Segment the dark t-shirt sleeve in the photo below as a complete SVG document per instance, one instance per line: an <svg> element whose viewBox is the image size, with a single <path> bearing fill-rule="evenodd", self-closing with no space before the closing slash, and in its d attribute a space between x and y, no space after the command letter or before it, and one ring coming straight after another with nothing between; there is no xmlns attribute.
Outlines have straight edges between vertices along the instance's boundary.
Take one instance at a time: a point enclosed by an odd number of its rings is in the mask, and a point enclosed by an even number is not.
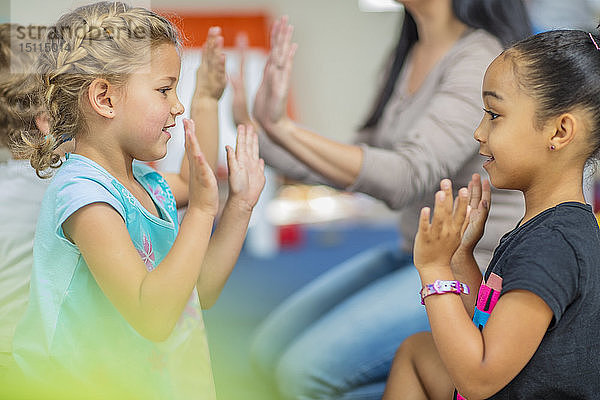
<svg viewBox="0 0 600 400"><path fill-rule="evenodd" d="M579 271L576 254L573 249L560 231L545 227L541 227L516 246L503 272L502 294L512 290L526 290L532 292L542 298L551 309L554 317L549 327L551 330L560 320L565 310L577 295Z"/></svg>

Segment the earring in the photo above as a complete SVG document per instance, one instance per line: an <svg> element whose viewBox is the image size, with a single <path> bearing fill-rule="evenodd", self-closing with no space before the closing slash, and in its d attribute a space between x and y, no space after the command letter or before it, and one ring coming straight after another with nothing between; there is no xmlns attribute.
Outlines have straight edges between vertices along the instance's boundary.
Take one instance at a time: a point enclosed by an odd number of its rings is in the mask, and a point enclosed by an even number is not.
<svg viewBox="0 0 600 400"><path fill-rule="evenodd" d="M555 146L553 145L551 145L550 148L550 150L555 150Z"/></svg>

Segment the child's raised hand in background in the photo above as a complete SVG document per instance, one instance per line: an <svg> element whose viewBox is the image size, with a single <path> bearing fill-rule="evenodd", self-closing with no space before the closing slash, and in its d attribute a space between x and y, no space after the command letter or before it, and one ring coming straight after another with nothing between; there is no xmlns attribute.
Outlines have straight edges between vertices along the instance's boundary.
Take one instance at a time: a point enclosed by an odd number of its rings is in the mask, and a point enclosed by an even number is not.
<svg viewBox="0 0 600 400"><path fill-rule="evenodd" d="M226 146L227 154L229 189L229 201L235 202L247 210L251 211L257 202L265 183L264 168L264 162L259 156L259 152L258 137L251 125L239 125L235 152L230 146Z"/></svg>
<svg viewBox="0 0 600 400"><path fill-rule="evenodd" d="M218 195L216 178L201 150L195 134L195 126L193 120L188 119L184 119L185 141L185 150L189 165L189 193L188 212L193 209L199 210L214 217L218 209Z"/></svg>
<svg viewBox="0 0 600 400"><path fill-rule="evenodd" d="M195 96L208 97L217 100L221 98L227 82L227 76L225 70L225 55L223 50L224 40L221 35L221 27L211 27L208 32L207 39L203 47L202 54L201 64L197 71L196 76L197 81L196 86Z"/></svg>
<svg viewBox="0 0 600 400"><path fill-rule="evenodd" d="M211 168L216 171L218 160L219 138L218 104L226 86L227 80L225 65L226 58L223 50L224 40L222 36L220 27L211 27L203 47L201 63L196 72L196 83L190 107L190 116L196 123L196 138ZM187 182L186 164L185 157L181 167L183 181ZM186 190L181 190L184 194Z"/></svg>
<svg viewBox="0 0 600 400"><path fill-rule="evenodd" d="M237 126L241 124L249 124L253 123L248 110L245 77L245 64L246 52L248 45L248 35L243 31L236 36L236 48L239 58L239 68L236 74L230 75L230 80L233 91L232 111L234 123Z"/></svg>
<svg viewBox="0 0 600 400"><path fill-rule="evenodd" d="M432 223L429 222L431 211L428 207L422 208L419 220L419 226L414 245L414 263L419 271L432 267L450 267L451 258L461 243L462 235L466 227L465 222L467 218L467 208L469 201L469 194L467 188L461 188L455 201L452 194L452 185L450 179L443 179L440 185L443 190L436 192Z"/></svg>
<svg viewBox="0 0 600 400"><path fill-rule="evenodd" d="M287 23L287 17L282 17L280 20L276 21L272 29L271 36L271 48L263 74L263 79L256 95L253 112L254 117L258 123L262 125L266 132L270 134L274 132L276 125L286 120L287 101L291 74L293 63L293 59L297 46L296 44L291 42L293 27Z"/></svg>

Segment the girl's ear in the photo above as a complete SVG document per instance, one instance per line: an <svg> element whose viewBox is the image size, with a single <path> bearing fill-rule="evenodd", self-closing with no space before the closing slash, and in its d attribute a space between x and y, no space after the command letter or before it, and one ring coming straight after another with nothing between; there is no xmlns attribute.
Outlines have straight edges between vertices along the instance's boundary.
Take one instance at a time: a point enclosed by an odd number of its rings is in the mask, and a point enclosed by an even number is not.
<svg viewBox="0 0 600 400"><path fill-rule="evenodd" d="M35 116L34 120L37 127L40 132L45 135L49 133L50 127L50 123L48 115L46 112L43 112L36 116Z"/></svg>
<svg viewBox="0 0 600 400"><path fill-rule="evenodd" d="M98 78L93 80L88 89L88 98L92 109L102 116L111 119L115 117L115 111L111 97L114 97L114 85L111 84L105 79Z"/></svg>
<svg viewBox="0 0 600 400"><path fill-rule="evenodd" d="M578 130L581 126L579 119L572 113L565 113L556 118L553 128L555 129L550 139L549 148L558 150L571 142L578 133Z"/></svg>

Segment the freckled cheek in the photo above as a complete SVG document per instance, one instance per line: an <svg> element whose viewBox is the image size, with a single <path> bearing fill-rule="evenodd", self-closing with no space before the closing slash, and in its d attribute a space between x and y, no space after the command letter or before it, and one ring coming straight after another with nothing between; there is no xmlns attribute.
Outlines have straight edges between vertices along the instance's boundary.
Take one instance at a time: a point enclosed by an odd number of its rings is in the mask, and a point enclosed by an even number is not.
<svg viewBox="0 0 600 400"><path fill-rule="evenodd" d="M144 137L155 137L162 129L168 122L168 115L170 114L163 109L157 107L152 109L148 109L148 111L144 113L144 119L140 121L143 128L142 130Z"/></svg>

